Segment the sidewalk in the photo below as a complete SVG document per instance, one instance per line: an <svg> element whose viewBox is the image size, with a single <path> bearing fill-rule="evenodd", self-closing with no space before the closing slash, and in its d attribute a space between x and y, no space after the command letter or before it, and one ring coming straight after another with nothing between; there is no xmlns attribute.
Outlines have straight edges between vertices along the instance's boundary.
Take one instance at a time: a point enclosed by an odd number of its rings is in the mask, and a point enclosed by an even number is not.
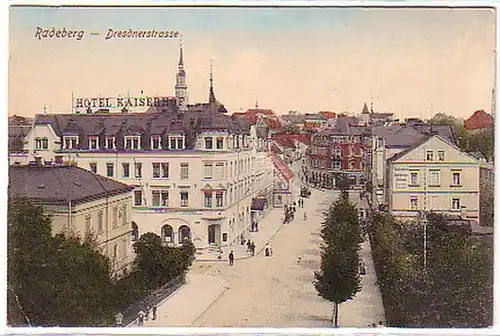
<svg viewBox="0 0 500 336"><path fill-rule="evenodd" d="M229 288L228 282L219 277L197 274L188 273L186 284L179 289L157 306L157 320L151 320L152 312L150 312L150 319L144 322L144 327L189 327ZM129 327L138 327L136 319Z"/></svg>
<svg viewBox="0 0 500 336"><path fill-rule="evenodd" d="M267 242L269 242L279 231L283 226L282 222L284 217L282 208L275 208L270 210L268 214L264 217L263 217L259 223L259 232L247 232L245 238L255 243L256 247L255 255L258 255L264 248ZM222 248L223 251L221 260L218 259L218 252L205 250L202 254L197 254L196 257L195 262L216 261L227 262L229 253L232 249L235 255L235 259L242 259L251 258L250 254L246 252L247 248L246 244L242 245L238 243L232 243L234 244Z"/></svg>
<svg viewBox="0 0 500 336"><path fill-rule="evenodd" d="M366 274L361 276L362 289L353 299L340 305L339 314L339 323L341 327L355 327L362 328L370 326L373 323L377 324L381 320L385 325L385 313L381 295L378 286L376 273L373 262L370 242L366 240L362 244L362 248L361 253L364 264L365 264Z"/></svg>

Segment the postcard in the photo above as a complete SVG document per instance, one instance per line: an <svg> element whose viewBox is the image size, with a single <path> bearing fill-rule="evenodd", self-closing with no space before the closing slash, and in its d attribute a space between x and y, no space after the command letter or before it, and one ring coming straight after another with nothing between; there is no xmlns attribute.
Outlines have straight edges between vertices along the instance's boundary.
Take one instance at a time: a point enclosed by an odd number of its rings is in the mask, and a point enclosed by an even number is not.
<svg viewBox="0 0 500 336"><path fill-rule="evenodd" d="M180 6L160 4L156 6L11 6L9 31L8 190L8 325L12 327L69 327L151 328L155 327L244 328L463 328L486 328L493 324L494 122L495 115L496 13L494 8L381 7Z"/></svg>

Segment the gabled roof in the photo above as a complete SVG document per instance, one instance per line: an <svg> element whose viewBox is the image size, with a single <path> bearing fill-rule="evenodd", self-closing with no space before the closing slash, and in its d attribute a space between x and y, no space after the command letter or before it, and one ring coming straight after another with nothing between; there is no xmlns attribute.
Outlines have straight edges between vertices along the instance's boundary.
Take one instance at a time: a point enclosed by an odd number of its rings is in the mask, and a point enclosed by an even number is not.
<svg viewBox="0 0 500 336"><path fill-rule="evenodd" d="M67 205L71 199L72 204L78 204L104 198L110 196L127 193L135 188L128 185L93 173L87 170L74 166L29 166L9 166L9 184L8 193L9 197L20 198L25 198L33 202L48 204L52 204Z"/></svg>
<svg viewBox="0 0 500 336"><path fill-rule="evenodd" d="M427 135L419 141L415 143L411 146L389 158L388 161L393 162L399 159L421 146L425 143L429 142L432 138L437 138L450 146L456 150L460 152L469 157L475 161L479 162L476 158L465 152L464 152L458 147L454 144L443 137L438 135Z"/></svg>
<svg viewBox="0 0 500 336"><path fill-rule="evenodd" d="M455 135L451 126L450 125L434 124L434 125L418 122L420 123L414 123L410 125L406 124L394 124L386 127L382 126L375 126L371 128L373 135L385 139L385 146L389 148L394 147L398 147L398 148L411 146L416 143L421 141L428 136L434 135L438 135L445 139L451 143L456 144Z"/></svg>

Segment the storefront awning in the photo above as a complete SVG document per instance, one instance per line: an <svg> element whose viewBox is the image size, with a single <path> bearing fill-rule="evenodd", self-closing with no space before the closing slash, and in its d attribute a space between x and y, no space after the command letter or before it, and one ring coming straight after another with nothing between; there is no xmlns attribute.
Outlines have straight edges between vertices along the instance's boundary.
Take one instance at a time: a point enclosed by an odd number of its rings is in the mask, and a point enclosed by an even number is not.
<svg viewBox="0 0 500 336"><path fill-rule="evenodd" d="M279 156L273 153L272 152L271 157L272 161L275 167L283 176L289 183L292 178L293 178L293 173L291 170L283 161Z"/></svg>
<svg viewBox="0 0 500 336"><path fill-rule="evenodd" d="M264 198L256 198L252 200L251 210L258 211L263 211L265 207L267 204L267 200Z"/></svg>

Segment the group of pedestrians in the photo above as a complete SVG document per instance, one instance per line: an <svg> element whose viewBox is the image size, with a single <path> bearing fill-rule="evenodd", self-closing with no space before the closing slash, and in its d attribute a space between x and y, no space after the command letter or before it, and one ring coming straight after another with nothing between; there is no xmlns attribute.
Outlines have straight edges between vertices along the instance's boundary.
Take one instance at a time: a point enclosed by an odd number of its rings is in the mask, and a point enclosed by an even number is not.
<svg viewBox="0 0 500 336"><path fill-rule="evenodd" d="M148 321L150 318L150 313L152 313L152 320L156 320L157 316L157 307L156 305L151 308L152 307L148 306L145 308L145 312L142 310L141 309L138 313L138 324L139 326L143 326L144 325L144 321Z"/></svg>
<svg viewBox="0 0 500 336"><path fill-rule="evenodd" d="M255 250L256 246L255 243L250 240L248 240L247 243L247 250L246 252L250 254L252 256L256 255L255 254Z"/></svg>

